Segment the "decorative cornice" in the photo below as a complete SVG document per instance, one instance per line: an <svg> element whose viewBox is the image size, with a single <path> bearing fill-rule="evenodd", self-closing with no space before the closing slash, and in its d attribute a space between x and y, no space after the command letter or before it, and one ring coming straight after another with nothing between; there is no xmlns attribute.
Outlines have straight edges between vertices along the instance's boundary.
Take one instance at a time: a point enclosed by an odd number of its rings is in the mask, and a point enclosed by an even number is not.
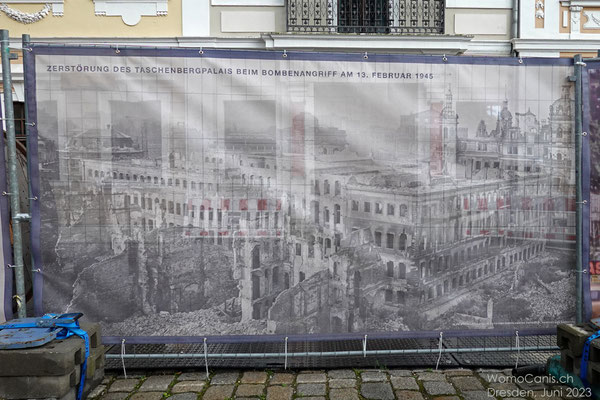
<svg viewBox="0 0 600 400"><path fill-rule="evenodd" d="M264 34L262 38L267 49L295 50L324 49L365 50L395 52L408 52L420 54L443 54L452 55L461 54L468 50L468 45L473 36L461 35L434 35L412 36L392 35L386 36L376 35L370 36L364 35L324 34Z"/></svg>
<svg viewBox="0 0 600 400"><path fill-rule="evenodd" d="M52 8L54 16L62 16L63 12L62 3L51 4L45 1L30 1L29 4L42 4L43 8L39 11L32 13L24 12L11 7L6 3L14 3L12 2L4 2L0 3L0 12L2 12L8 17L18 22L25 24L29 24L37 22L41 20L47 16ZM56 4L56 13L54 10Z"/></svg>
<svg viewBox="0 0 600 400"><path fill-rule="evenodd" d="M36 4L45 6L50 4L53 16L63 16L64 12L64 0L0 0L0 5L28 4ZM21 11L15 10L19 12Z"/></svg>
<svg viewBox="0 0 600 400"><path fill-rule="evenodd" d="M121 16L124 23L130 26L137 25L140 21L142 16L166 16L168 13L168 0L93 0L95 8L95 15L100 16Z"/></svg>

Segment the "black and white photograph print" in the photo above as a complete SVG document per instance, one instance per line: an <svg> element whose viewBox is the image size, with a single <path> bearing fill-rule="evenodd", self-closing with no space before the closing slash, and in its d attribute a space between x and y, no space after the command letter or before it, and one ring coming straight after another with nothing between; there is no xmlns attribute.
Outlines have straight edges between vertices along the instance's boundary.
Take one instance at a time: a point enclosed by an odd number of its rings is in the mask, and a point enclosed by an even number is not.
<svg viewBox="0 0 600 400"><path fill-rule="evenodd" d="M96 87L71 73L46 73L45 66L71 56L36 56L38 114L50 121L38 128L42 237L43 299L46 312L83 312L88 319L101 321L104 335L151 336L301 334L526 328L547 328L574 320L575 266L575 172L573 130L574 95L567 66L513 66L291 61L285 75L267 72L277 70L279 61L228 58L200 59L77 57L78 62L123 66L145 62L177 72L175 65L201 72L187 75L106 73L106 79L118 80L122 85ZM413 71L409 78L381 79L380 71ZM237 75L242 68L258 70L258 76ZM507 79L486 80L490 69ZM351 77L342 77L341 71L360 71ZM314 71L338 71L328 76Z"/></svg>

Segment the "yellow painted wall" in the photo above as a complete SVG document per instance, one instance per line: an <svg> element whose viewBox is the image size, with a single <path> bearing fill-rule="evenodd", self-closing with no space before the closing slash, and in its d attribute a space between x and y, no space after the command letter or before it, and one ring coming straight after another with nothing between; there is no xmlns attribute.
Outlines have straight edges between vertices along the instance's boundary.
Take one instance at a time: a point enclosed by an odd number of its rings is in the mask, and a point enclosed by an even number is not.
<svg viewBox="0 0 600 400"><path fill-rule="evenodd" d="M230 11L245 12L259 11L260 12L271 12L274 16L276 25L274 33L286 33L286 11L285 7L250 7L228 6L211 6L210 11L210 32L211 36L220 37L259 37L264 32L245 32L225 33L221 31L221 13Z"/></svg>
<svg viewBox="0 0 600 400"><path fill-rule="evenodd" d="M584 52L586 51L580 52L575 51L573 52L560 52L560 57L565 58L573 58L575 55L580 54L585 58L593 58L597 56L597 52Z"/></svg>
<svg viewBox="0 0 600 400"><path fill-rule="evenodd" d="M60 17L53 16L51 10L47 16L40 21L30 24L22 24L8 17L0 11L0 28L9 30L10 37L18 37L24 34L30 34L33 40L37 37L173 37L182 35L181 16L181 1L168 1L168 16L142 16L140 22L134 26L129 26L124 23L120 16L95 16L94 11L94 4L92 0L64 0L64 16ZM31 13L42 9L44 4L8 4L11 8Z"/></svg>

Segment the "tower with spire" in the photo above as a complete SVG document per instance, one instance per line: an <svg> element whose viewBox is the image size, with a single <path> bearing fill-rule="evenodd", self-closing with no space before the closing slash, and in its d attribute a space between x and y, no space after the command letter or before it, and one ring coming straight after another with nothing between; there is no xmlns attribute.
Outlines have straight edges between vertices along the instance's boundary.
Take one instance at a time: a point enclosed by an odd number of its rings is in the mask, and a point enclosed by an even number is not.
<svg viewBox="0 0 600 400"><path fill-rule="evenodd" d="M443 142L443 171L445 175L455 178L456 176L457 152L457 141L458 117L453 105L453 98L450 85L448 85L445 95L441 118L441 122Z"/></svg>

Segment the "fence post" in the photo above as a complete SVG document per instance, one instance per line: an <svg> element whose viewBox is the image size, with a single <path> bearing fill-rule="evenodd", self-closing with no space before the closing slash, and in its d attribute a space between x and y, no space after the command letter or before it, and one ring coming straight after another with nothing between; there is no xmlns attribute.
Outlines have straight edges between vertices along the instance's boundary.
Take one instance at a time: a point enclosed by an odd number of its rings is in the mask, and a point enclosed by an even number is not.
<svg viewBox="0 0 600 400"><path fill-rule="evenodd" d="M8 30L0 30L1 44L2 73L7 143L7 151L9 190L11 213L13 240L13 258L15 273L17 303L18 307L18 318L26 318L26 304L24 271L21 228L20 222L27 219L28 215L20 214L19 193L17 170L16 140L15 133L14 114L12 92L12 83L10 67L10 51L9 44L10 42Z"/></svg>
<svg viewBox="0 0 600 400"><path fill-rule="evenodd" d="M579 54L574 56L575 88L575 131L576 185L576 321L578 324L583 322L583 293L582 280L583 276L582 255L582 207L584 207L582 199L582 161L581 157L582 133L582 66L583 68L582 56Z"/></svg>

